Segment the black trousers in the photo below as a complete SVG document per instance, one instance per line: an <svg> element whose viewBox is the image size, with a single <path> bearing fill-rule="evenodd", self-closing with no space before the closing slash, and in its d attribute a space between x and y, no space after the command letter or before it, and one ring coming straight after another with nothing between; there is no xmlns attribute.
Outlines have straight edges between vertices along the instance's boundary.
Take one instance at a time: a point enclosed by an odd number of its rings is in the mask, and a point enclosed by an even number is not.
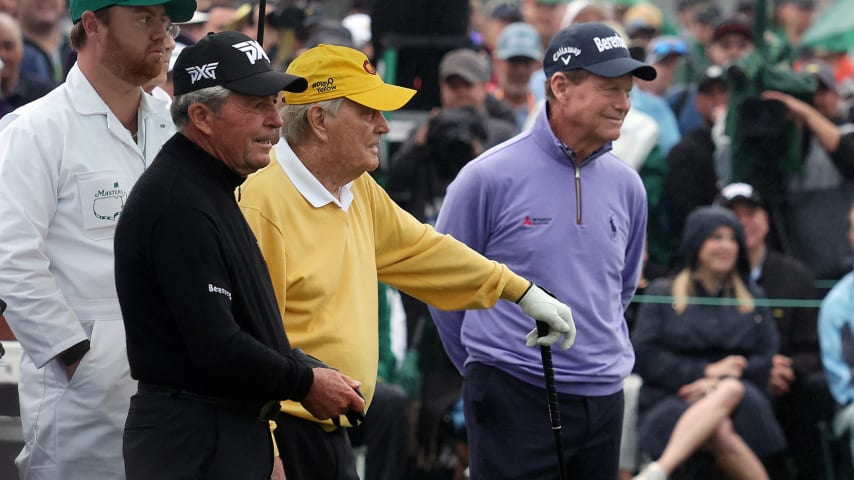
<svg viewBox="0 0 854 480"><path fill-rule="evenodd" d="M367 447L364 480L401 480L407 478L409 463L411 454L410 449L411 424L410 415L411 403L402 389L395 385L378 383L364 423L357 427L347 429L352 445L363 445Z"/></svg>
<svg viewBox="0 0 854 480"><path fill-rule="evenodd" d="M127 480L185 480L189 479L228 480L238 479L269 480L272 469L273 451L268 422L259 420L252 415L227 410L193 400L143 392L139 392L132 397L123 437L123 453Z"/></svg>
<svg viewBox="0 0 854 480"><path fill-rule="evenodd" d="M277 444L284 468L287 480L359 480L355 465L355 458L347 432L342 427L329 432L324 431L318 423L282 413L276 420L277 426L275 433Z"/></svg>
<svg viewBox="0 0 854 480"><path fill-rule="evenodd" d="M793 462L797 470L796 479L801 480L811 480L819 478L819 461L821 457L820 442L820 434L817 425L820 420L830 422L836 404L829 392L823 372L813 372L809 375L797 378L791 387L791 391L786 395L774 398L774 406L775 414L786 436L787 442L787 454Z"/></svg>
<svg viewBox="0 0 854 480"><path fill-rule="evenodd" d="M523 382L496 368L476 363L466 365L463 395L469 450L469 465L472 480L555 480L560 476L554 435L551 427L545 385L539 388ZM612 480L617 478L623 413L623 391L611 395L596 397L557 394L562 424L561 435L564 459L570 479L597 480Z"/></svg>

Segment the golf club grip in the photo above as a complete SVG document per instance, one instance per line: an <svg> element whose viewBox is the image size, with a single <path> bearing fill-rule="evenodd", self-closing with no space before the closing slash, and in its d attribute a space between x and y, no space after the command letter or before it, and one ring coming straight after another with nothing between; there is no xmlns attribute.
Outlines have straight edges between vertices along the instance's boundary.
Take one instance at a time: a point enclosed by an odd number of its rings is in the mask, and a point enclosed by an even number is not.
<svg viewBox="0 0 854 480"><path fill-rule="evenodd" d="M548 399L549 414L553 430L561 430L560 412L559 408L555 381L555 377L551 350L549 346L540 346ZM547 335L549 330L548 326L545 322L537 321L537 329L539 337Z"/></svg>

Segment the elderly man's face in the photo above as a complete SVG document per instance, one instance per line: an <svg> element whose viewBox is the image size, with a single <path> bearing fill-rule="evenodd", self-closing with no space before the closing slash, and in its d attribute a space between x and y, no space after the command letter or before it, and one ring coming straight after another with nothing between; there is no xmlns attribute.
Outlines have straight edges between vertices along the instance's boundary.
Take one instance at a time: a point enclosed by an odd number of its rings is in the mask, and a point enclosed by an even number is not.
<svg viewBox="0 0 854 480"><path fill-rule="evenodd" d="M245 176L269 164L269 152L279 137L279 129L283 124L277 109L277 95L262 97L243 95L235 92L228 96L217 113L212 114L210 139L214 150L214 155L239 174Z"/></svg>
<svg viewBox="0 0 854 480"><path fill-rule="evenodd" d="M382 135L388 133L390 127L381 112L345 99L337 113L326 115L325 120L327 131L328 145L330 149L329 158L337 159L337 167L342 177L350 181L366 172L375 170L379 165L379 148Z"/></svg>
<svg viewBox="0 0 854 480"><path fill-rule="evenodd" d="M619 137L623 121L631 106L629 95L633 85L633 76L629 74L615 78L606 78L591 74L576 86L569 81L565 98L561 100L563 112L561 114L578 136L584 138L587 142L600 146ZM558 73L554 75L563 75L563 73Z"/></svg>

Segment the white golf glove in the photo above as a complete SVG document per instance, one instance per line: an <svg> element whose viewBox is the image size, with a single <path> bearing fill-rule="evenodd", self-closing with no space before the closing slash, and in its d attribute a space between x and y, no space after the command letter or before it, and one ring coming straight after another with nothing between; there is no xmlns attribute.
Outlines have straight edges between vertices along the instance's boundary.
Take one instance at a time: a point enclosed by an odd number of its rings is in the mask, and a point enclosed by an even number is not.
<svg viewBox="0 0 854 480"><path fill-rule="evenodd" d="M571 309L541 288L533 284L517 302L525 313L536 320L547 324L549 328L548 334L540 337L536 327L526 335L526 347L543 346L550 346L559 341L561 337L566 335L560 346L561 350L566 350L573 345L576 335L576 329L573 319Z"/></svg>

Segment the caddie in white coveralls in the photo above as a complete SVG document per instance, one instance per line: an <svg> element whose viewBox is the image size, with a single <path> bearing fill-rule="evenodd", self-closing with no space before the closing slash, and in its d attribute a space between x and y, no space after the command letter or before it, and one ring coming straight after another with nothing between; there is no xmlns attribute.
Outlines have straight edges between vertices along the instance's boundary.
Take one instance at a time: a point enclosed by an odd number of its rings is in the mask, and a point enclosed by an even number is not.
<svg viewBox="0 0 854 480"><path fill-rule="evenodd" d="M19 394L25 446L16 460L21 480L84 480L123 479L122 436L130 398L137 388L128 367L124 329L114 283L113 234L118 218L131 187L175 130L165 103L142 93L140 86L160 72L159 48L167 43L171 22L189 19L195 8L195 0L176 0L156 6L157 0L129 0L115 7L116 0L71 0L72 19L85 24L85 42L65 82L44 97L13 112L0 120L0 291L8 304L6 319L23 348ZM111 7L108 22L92 12ZM139 20L143 16L151 17L147 23Z"/></svg>

